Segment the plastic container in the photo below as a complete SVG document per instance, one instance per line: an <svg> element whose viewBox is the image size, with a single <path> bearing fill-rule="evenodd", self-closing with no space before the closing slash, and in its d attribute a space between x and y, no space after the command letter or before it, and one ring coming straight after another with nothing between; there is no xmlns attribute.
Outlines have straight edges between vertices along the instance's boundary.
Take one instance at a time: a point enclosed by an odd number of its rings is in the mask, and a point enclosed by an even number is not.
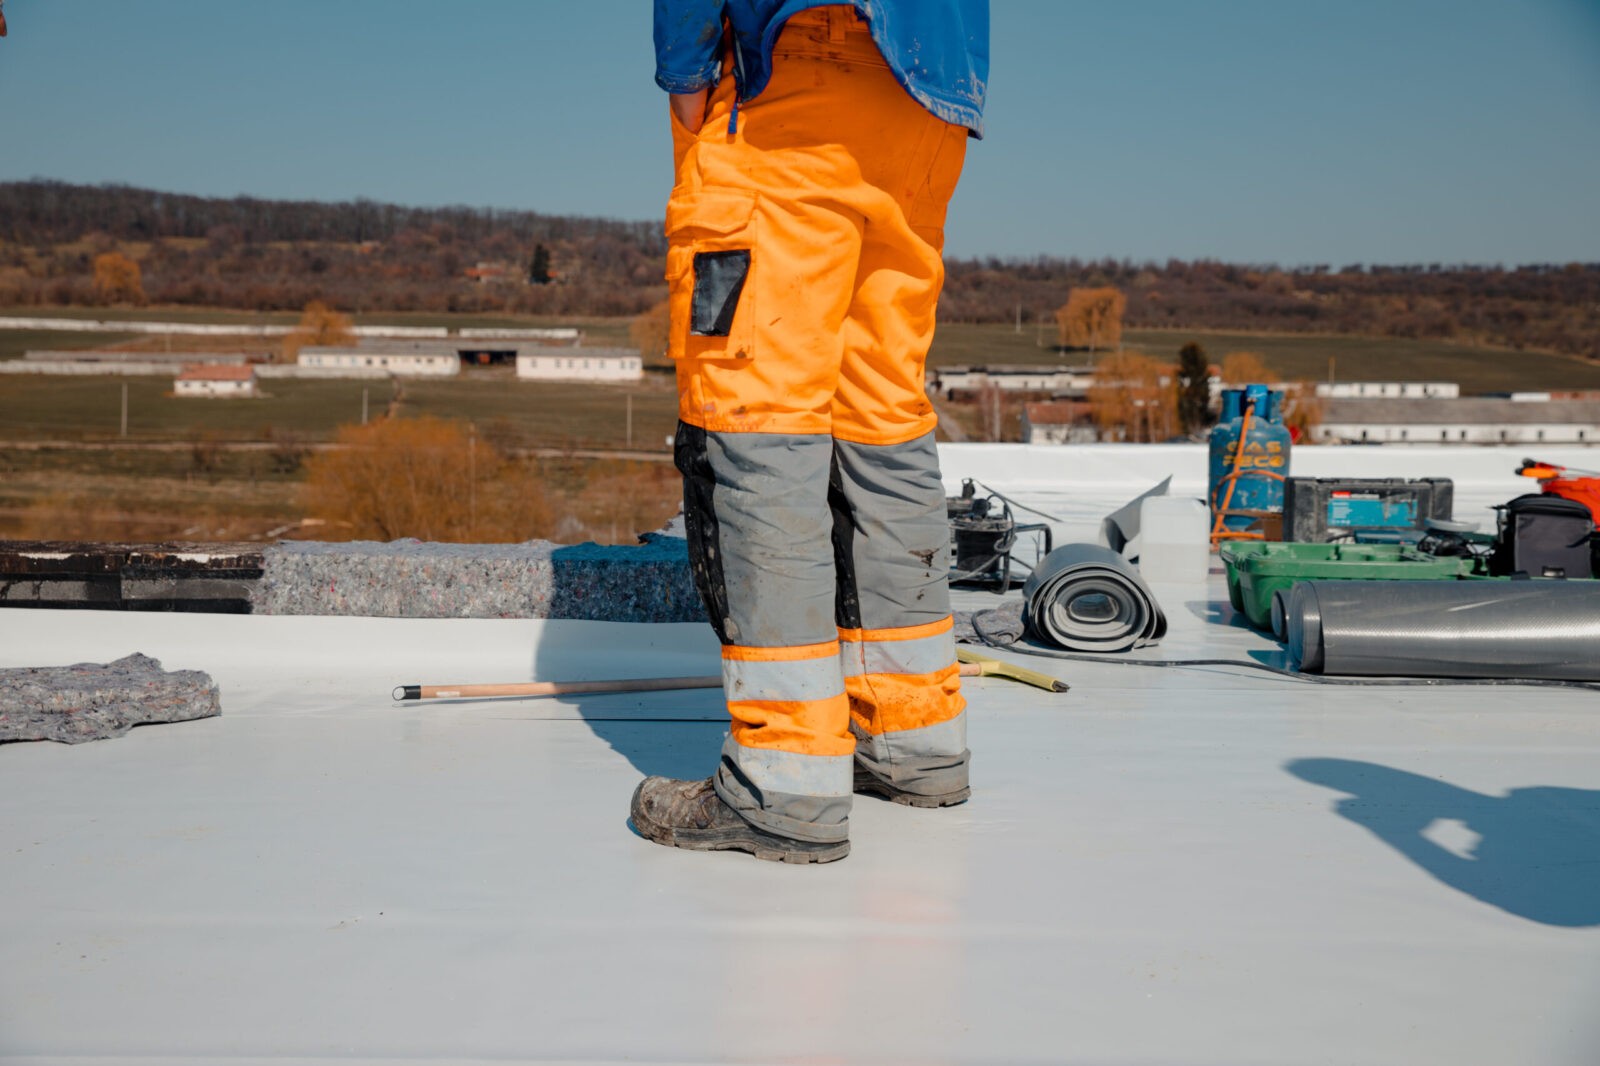
<svg viewBox="0 0 1600 1066"><path fill-rule="evenodd" d="M1141 576L1148 582L1171 583L1193 583L1205 581L1210 566L1210 517L1206 505L1200 499L1165 496L1155 496L1143 499L1140 509L1139 566Z"/></svg>
<svg viewBox="0 0 1600 1066"><path fill-rule="evenodd" d="M1222 420L1210 431L1208 499L1213 514L1224 513L1223 530L1242 531L1266 513L1282 513L1284 477L1289 473L1291 434L1282 422L1281 396L1264 385L1252 385L1224 390Z"/></svg>
<svg viewBox="0 0 1600 1066"><path fill-rule="evenodd" d="M1258 628L1271 629L1273 593L1288 589L1294 582L1307 579L1338 580L1451 580L1470 570L1472 561L1458 557L1434 557L1400 545L1362 544L1306 544L1251 541L1224 543L1218 551L1226 567L1230 602Z"/></svg>

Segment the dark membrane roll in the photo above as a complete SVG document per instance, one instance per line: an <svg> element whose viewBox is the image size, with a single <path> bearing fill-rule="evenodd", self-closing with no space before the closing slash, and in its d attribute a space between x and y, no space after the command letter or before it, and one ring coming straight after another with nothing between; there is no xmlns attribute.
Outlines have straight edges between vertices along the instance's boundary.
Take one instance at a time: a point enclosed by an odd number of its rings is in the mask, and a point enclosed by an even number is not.
<svg viewBox="0 0 1600 1066"><path fill-rule="evenodd" d="M1552 580L1473 581L1340 581L1298 581L1288 595L1285 620L1289 652L1301 670L1331 675L1600 680L1600 582Z"/></svg>
<svg viewBox="0 0 1600 1066"><path fill-rule="evenodd" d="M1024 585L1024 613L1029 632L1041 642L1070 651L1119 652L1156 643L1167 631L1166 617L1133 566L1113 550L1092 544L1070 544L1054 550L1039 563Z"/></svg>

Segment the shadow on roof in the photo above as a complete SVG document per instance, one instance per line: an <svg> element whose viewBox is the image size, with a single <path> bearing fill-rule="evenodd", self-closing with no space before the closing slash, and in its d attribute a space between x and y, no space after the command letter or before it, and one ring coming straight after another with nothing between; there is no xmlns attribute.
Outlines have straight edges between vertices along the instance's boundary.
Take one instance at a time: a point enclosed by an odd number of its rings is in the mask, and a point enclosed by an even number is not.
<svg viewBox="0 0 1600 1066"><path fill-rule="evenodd" d="M1502 796L1485 795L1432 778L1368 762L1331 758L1309 758L1288 762L1284 769L1302 780L1348 794L1332 805L1337 814L1364 828L1443 883L1506 912L1542 924L1566 927L1600 926L1600 791L1558 787L1515 788Z"/></svg>

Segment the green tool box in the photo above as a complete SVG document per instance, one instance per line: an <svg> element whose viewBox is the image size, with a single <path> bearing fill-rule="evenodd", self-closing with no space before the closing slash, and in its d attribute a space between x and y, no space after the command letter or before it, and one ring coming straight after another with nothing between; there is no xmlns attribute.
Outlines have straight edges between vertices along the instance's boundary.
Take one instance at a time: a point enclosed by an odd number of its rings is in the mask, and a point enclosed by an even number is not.
<svg viewBox="0 0 1600 1066"><path fill-rule="evenodd" d="M1302 543L1242 541L1224 543L1218 552L1225 564L1230 601L1235 610L1243 612L1255 627L1271 630L1272 595L1279 589L1286 590L1299 580L1450 580L1471 571L1471 560L1457 557L1435 557L1406 546L1390 544Z"/></svg>

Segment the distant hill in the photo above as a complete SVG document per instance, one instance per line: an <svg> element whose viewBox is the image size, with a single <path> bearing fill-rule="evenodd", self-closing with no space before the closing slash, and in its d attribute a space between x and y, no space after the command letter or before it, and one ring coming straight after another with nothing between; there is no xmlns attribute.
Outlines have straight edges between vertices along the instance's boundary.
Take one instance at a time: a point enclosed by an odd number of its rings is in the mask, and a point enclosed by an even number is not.
<svg viewBox="0 0 1600 1066"><path fill-rule="evenodd" d="M268 310L296 310L312 299L324 299L346 310L601 315L634 315L665 297L661 222L596 219L471 207L415 208L359 200L340 203L201 197L119 186L32 181L0 183L0 306L103 305L117 291L95 281L95 258L116 251L137 262L141 295L149 303ZM1170 260L1161 264L1042 256L1031 259L951 259L939 315L947 322L1010 322L1020 310L1030 324L1051 313L1074 287L1112 285L1125 292L1127 327L1341 333L1437 339L1544 349L1600 360L1600 263L1538 264L1513 267L1442 264L1282 267Z"/></svg>
<svg viewBox="0 0 1600 1066"><path fill-rule="evenodd" d="M120 249L138 262L147 303L290 311L318 297L346 309L618 315L637 313L665 294L661 278L665 244L659 223L544 215L535 212L463 207L415 208L361 200L337 203L199 197L117 185L86 186L45 180L0 184L0 305L93 305L102 301L94 280L94 256Z"/></svg>

